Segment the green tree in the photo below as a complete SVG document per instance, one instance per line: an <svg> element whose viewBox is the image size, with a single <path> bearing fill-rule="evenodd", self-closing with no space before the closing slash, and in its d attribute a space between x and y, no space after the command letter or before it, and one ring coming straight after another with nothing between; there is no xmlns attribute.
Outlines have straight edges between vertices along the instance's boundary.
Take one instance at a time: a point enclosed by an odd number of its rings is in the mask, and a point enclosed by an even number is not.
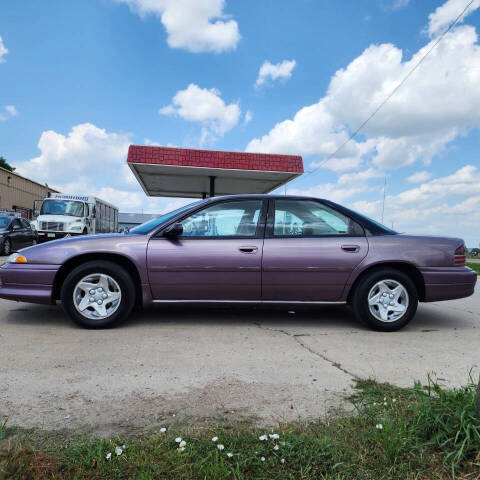
<svg viewBox="0 0 480 480"><path fill-rule="evenodd" d="M13 172L15 169L15 167L13 167L8 163L4 157L0 156L0 167L10 171Z"/></svg>

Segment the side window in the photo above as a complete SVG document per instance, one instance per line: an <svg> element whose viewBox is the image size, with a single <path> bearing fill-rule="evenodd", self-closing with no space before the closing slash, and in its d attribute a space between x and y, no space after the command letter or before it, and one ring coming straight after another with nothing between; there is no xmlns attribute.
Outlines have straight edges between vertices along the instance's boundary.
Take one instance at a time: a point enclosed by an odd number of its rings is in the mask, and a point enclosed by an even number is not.
<svg viewBox="0 0 480 480"><path fill-rule="evenodd" d="M29 229L31 228L29 222L25 221L27 220L21 219L20 220L21 223L23 228Z"/></svg>
<svg viewBox="0 0 480 480"><path fill-rule="evenodd" d="M263 202L260 200L240 200L238 201L229 201L213 205L193 214L182 221L183 231L182 237L254 237L256 234Z"/></svg>
<svg viewBox="0 0 480 480"><path fill-rule="evenodd" d="M351 235L363 235L363 231L362 227L348 217L327 206L315 201L282 199L275 201L274 223L273 236L280 236L303 237L320 236Z"/></svg>
<svg viewBox="0 0 480 480"><path fill-rule="evenodd" d="M12 228L15 229L23 228L21 223L19 219L14 219L16 220L13 220L12 224Z"/></svg>

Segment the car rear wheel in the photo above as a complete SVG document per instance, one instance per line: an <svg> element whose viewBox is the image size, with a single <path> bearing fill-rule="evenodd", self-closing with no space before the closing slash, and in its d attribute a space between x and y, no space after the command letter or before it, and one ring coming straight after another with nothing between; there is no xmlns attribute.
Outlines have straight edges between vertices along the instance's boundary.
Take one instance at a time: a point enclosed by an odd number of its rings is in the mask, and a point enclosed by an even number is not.
<svg viewBox="0 0 480 480"><path fill-rule="evenodd" d="M86 328L109 328L127 319L135 304L135 288L132 278L126 270L115 263L106 261L92 261L81 265L72 270L66 278L61 289L61 297L62 305L68 316L77 324Z"/></svg>
<svg viewBox="0 0 480 480"><path fill-rule="evenodd" d="M418 304L418 294L414 282L403 272L391 269L380 269L371 272L361 279L355 289L352 299L352 304L356 317L375 330L390 332L401 329L411 321L416 312Z"/></svg>
<svg viewBox="0 0 480 480"><path fill-rule="evenodd" d="M8 238L4 240L3 249L3 255L7 256L11 254L12 250L11 247L11 243L9 239Z"/></svg>

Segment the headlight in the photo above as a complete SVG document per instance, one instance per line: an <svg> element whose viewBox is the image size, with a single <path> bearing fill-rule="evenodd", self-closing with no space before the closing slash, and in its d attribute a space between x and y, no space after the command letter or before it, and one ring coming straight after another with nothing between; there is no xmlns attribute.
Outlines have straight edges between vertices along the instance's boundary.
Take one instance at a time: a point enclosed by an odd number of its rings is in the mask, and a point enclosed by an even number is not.
<svg viewBox="0 0 480 480"><path fill-rule="evenodd" d="M15 254L10 255L8 259L8 263L15 263L24 264L28 263L26 257L18 253L13 253Z"/></svg>
<svg viewBox="0 0 480 480"><path fill-rule="evenodd" d="M80 231L82 228L82 226L80 225L78 226L73 226L69 227L72 229L70 230L76 230Z"/></svg>

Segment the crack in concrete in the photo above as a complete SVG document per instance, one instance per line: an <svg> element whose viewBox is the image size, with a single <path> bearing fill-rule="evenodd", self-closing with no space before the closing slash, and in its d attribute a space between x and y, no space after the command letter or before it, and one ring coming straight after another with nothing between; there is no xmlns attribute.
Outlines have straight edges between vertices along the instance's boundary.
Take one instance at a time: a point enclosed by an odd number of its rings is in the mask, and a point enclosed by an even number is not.
<svg viewBox="0 0 480 480"><path fill-rule="evenodd" d="M291 338L299 345L310 353L316 356L329 363L334 367L353 378L357 380L361 378L349 371L339 363L332 360L324 354L318 352L307 345L300 338L307 335L302 335L292 334L285 330L279 328L265 327L258 322L254 322L254 325L263 330L268 331L272 331L276 332L281 333Z"/></svg>

